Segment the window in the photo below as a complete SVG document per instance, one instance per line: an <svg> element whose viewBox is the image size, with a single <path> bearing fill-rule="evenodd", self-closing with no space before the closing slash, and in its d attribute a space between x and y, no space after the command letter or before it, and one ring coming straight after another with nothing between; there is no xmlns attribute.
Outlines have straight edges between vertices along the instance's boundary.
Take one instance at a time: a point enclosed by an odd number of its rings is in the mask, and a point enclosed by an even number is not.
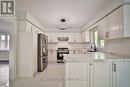
<svg viewBox="0 0 130 87"><path fill-rule="evenodd" d="M91 31L90 29L91 35L91 43L95 43L96 47L97 47L101 46L99 44L99 35L98 28L97 27L93 28Z"/></svg>
<svg viewBox="0 0 130 87"><path fill-rule="evenodd" d="M96 27L90 30L91 34L91 43L95 43L96 47L99 48L105 48L105 40L103 38L102 40L99 34L99 33L98 29L99 31L98 27Z"/></svg>
<svg viewBox="0 0 130 87"><path fill-rule="evenodd" d="M105 48L105 40L100 40L100 48Z"/></svg>
<svg viewBox="0 0 130 87"><path fill-rule="evenodd" d="M96 31L98 30L94 31L94 42L97 47L98 47L98 31Z"/></svg>
<svg viewBox="0 0 130 87"><path fill-rule="evenodd" d="M0 34L0 50L9 50L9 48L10 36L7 34Z"/></svg>

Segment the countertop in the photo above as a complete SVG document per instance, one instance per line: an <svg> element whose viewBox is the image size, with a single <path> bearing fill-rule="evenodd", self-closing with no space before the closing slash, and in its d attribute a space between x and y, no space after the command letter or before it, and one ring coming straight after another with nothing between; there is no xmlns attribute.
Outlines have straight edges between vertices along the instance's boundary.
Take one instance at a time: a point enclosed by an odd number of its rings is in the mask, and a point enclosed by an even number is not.
<svg viewBox="0 0 130 87"><path fill-rule="evenodd" d="M130 61L130 56L120 55L113 54L101 52L89 52L85 54L65 54L64 57L65 62L91 62L95 61L99 62L112 61L125 61L123 62L127 61L125 62Z"/></svg>

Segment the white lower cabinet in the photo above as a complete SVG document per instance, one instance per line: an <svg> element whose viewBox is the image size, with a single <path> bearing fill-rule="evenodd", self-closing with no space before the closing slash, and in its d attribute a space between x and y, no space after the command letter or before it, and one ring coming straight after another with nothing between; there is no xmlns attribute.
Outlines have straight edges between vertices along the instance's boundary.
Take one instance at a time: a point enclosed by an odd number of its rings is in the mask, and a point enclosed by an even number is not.
<svg viewBox="0 0 130 87"><path fill-rule="evenodd" d="M88 74L89 76L88 70L89 72L89 63L66 63L65 68L65 81L66 79L65 83L65 87L89 87L89 83L88 80L89 82L89 78Z"/></svg>
<svg viewBox="0 0 130 87"><path fill-rule="evenodd" d="M69 80L69 86L67 87L88 87L88 82L84 80L85 81L79 80Z"/></svg>
<svg viewBox="0 0 130 87"><path fill-rule="evenodd" d="M113 79L113 87L130 87L130 62L113 62L113 77L112 75Z"/></svg>
<svg viewBox="0 0 130 87"><path fill-rule="evenodd" d="M111 65L112 67L111 62L95 62L91 64L90 67L90 87L112 87L112 69Z"/></svg>
<svg viewBox="0 0 130 87"><path fill-rule="evenodd" d="M130 87L130 74L129 76L130 72L130 62L120 62L102 61L102 62L80 63L66 63L65 66L65 87Z"/></svg>

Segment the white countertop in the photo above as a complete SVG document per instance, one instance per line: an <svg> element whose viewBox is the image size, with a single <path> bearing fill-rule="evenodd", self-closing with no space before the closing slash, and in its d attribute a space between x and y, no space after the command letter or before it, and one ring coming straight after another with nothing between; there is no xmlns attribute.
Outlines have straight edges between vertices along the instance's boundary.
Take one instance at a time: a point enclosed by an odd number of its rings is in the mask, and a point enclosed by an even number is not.
<svg viewBox="0 0 130 87"><path fill-rule="evenodd" d="M83 54L65 54L64 56L64 60L67 62L88 62L92 61L90 62L95 61L100 61L98 62L102 61L100 62L107 61L130 61L130 56L119 55L111 54L100 52L92 52L94 53L90 52L89 53Z"/></svg>

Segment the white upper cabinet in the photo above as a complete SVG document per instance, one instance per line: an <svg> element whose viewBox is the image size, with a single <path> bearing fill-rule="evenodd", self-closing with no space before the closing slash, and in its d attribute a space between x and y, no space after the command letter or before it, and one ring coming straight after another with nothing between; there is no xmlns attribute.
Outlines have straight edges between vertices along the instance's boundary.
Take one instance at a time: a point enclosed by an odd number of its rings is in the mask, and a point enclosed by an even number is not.
<svg viewBox="0 0 130 87"><path fill-rule="evenodd" d="M118 9L108 16L109 24L108 22L109 28L109 29L107 33L108 33L108 37L106 34L107 38L118 38L123 36L123 26L122 28L123 24L123 20L122 22L123 16L123 8L122 7Z"/></svg>
<svg viewBox="0 0 130 87"><path fill-rule="evenodd" d="M130 23L129 25L130 21L130 5L126 4L122 6L111 13L102 19L91 27L92 30L94 27L98 27L99 33L99 38L102 40L108 39L112 39L121 38L130 37ZM84 38L83 39L87 38L86 37L84 33ZM86 31L83 32L85 33Z"/></svg>
<svg viewBox="0 0 130 87"><path fill-rule="evenodd" d="M106 33L108 30L108 17L103 18L101 21L100 20L97 24L99 31L99 37L102 41L103 40L106 38Z"/></svg>
<svg viewBox="0 0 130 87"><path fill-rule="evenodd" d="M45 27L44 27L33 17L27 12L17 12L16 15L17 13L17 18L18 22L17 20L18 24L18 31L21 32L30 32L41 33L45 33Z"/></svg>
<svg viewBox="0 0 130 87"><path fill-rule="evenodd" d="M68 37L70 39L67 41L71 43L76 42L83 42L81 37L81 33L77 33L63 32L53 32L55 33L51 32L52 33L46 33L48 37L48 42L54 43L52 42L58 42L58 37Z"/></svg>
<svg viewBox="0 0 130 87"><path fill-rule="evenodd" d="M117 38L130 37L130 28L129 30L130 26L130 23L129 25L130 21L130 10L129 12L130 8L130 5L125 5L116 10L114 12L107 16L108 18L108 31L106 33L107 38L106 36L106 38L112 39L113 38Z"/></svg>
<svg viewBox="0 0 130 87"><path fill-rule="evenodd" d="M82 41L85 42L90 42L90 36L89 32L90 34L89 30L85 30L87 31L82 32Z"/></svg>
<svg viewBox="0 0 130 87"><path fill-rule="evenodd" d="M123 23L124 33L124 37L130 37L130 5L124 5L123 8Z"/></svg>

